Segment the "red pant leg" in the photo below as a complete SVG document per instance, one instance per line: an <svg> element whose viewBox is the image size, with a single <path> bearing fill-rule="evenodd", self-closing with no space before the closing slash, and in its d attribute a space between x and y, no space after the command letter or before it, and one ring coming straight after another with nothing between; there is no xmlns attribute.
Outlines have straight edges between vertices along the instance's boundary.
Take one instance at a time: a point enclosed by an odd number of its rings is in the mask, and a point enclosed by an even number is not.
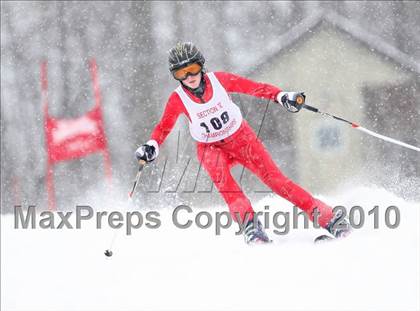
<svg viewBox="0 0 420 311"><path fill-rule="evenodd" d="M276 193L289 201L306 212L311 220L313 220L313 212L316 207L319 213L318 218L318 222L320 226L325 227L333 216L332 208L323 202L315 198L309 193L285 176L277 166L261 142L250 127L246 126L241 137L242 140L246 139L249 143L229 147L229 153L234 154L235 159L256 175L270 188Z"/></svg>
<svg viewBox="0 0 420 311"><path fill-rule="evenodd" d="M254 214L250 201L244 194L239 186L232 176L230 170L233 163L232 159L225 152L215 145L209 144L203 144L199 143L197 146L197 153L198 159L201 164L206 170L222 196L228 205L231 215L234 220L237 220L237 213L243 222L246 219L252 219Z"/></svg>

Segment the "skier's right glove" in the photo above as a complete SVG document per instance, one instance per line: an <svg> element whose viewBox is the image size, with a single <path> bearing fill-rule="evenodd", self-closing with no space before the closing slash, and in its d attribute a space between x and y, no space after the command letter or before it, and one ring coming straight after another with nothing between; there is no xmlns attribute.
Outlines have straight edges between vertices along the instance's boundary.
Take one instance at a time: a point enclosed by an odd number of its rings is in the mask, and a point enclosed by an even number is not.
<svg viewBox="0 0 420 311"><path fill-rule="evenodd" d="M156 159L159 153L159 148L158 143L154 140L150 140L145 144L141 145L135 152L135 155L138 161L142 160L147 162L151 162Z"/></svg>
<svg viewBox="0 0 420 311"><path fill-rule="evenodd" d="M277 96L276 101L277 99L277 102L282 104L288 111L294 113L299 112L305 102L306 96L303 92L280 92Z"/></svg>

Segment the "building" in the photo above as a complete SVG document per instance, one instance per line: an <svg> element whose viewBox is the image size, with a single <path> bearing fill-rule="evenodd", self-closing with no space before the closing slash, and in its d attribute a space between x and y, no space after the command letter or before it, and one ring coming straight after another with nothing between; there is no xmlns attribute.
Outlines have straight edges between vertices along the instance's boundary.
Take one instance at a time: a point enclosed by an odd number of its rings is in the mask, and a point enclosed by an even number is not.
<svg viewBox="0 0 420 311"><path fill-rule="evenodd" d="M273 43L267 48L267 52L249 71L240 73L258 81L262 81L281 86L285 90L297 91L304 90L308 96L307 103L325 111L360 124L365 127L391 137L416 145L420 145L420 119L419 88L420 64L380 38L367 32L359 26L348 19L331 11L322 11L304 20ZM294 134L290 143L295 145L293 161L289 161L288 165L296 165L296 180L313 193L323 193L335 190L346 181L354 177L359 180L369 175L373 176L389 164L398 164L389 172L390 184L398 182L395 178L420 177L419 153L412 151L408 151L401 147L387 143L354 130L345 124L308 111L293 115L284 114L284 118L292 119L292 128L286 129ZM284 124L280 121L277 126L281 128ZM277 127L277 133L285 130Z"/></svg>

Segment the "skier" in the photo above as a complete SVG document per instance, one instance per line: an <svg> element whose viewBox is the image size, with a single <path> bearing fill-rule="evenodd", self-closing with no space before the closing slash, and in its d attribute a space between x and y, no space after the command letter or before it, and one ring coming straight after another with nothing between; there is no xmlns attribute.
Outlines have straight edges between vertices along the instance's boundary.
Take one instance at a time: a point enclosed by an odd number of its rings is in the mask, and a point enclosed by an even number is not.
<svg viewBox="0 0 420 311"><path fill-rule="evenodd" d="M159 153L159 147L173 128L178 117L182 113L188 117L190 134L197 142L197 158L209 175L227 204L233 219L241 218L242 223L246 223L244 231L244 238L247 243L264 243L271 242L254 212L250 202L232 176L230 170L234 164L241 164L257 176L276 193L306 212L312 221L315 208L318 212L318 223L335 237L345 237L350 231L350 225L339 215L333 215L332 208L314 197L289 179L282 173L252 129L242 117L239 107L231 100L229 93L236 92L271 100L282 105L290 112L295 113L300 110L305 99L304 92L284 92L279 88L268 84L256 82L231 73L223 72L206 72L204 66L205 60L199 49L191 42L179 43L169 51L169 68L173 77L181 83L170 96L160 121L153 130L149 141L139 147L135 153L137 159L149 162L155 160Z"/></svg>

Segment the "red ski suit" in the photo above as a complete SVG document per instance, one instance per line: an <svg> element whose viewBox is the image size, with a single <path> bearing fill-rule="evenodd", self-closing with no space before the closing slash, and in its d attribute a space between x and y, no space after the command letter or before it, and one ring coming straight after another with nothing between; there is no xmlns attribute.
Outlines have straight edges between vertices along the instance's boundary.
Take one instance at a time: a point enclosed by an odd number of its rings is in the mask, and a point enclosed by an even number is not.
<svg viewBox="0 0 420 311"><path fill-rule="evenodd" d="M275 164L270 155L247 122L244 119L239 129L229 137L221 141L210 143L197 142L197 152L198 160L208 173L229 207L230 213L235 220L238 212L243 222L248 212L251 220L254 214L252 205L230 173L230 169L236 164L241 164L257 176L270 188L276 193L289 201L306 212L313 221L313 211L316 207L319 213L318 222L322 227L326 226L332 217L332 208L316 198L286 177ZM226 72L215 72L216 78L227 92L241 93L271 100L275 100L281 89L268 84L260 83ZM174 126L179 115L183 113L191 120L190 116L178 94L174 91L169 98L160 121L152 133L151 138L161 145ZM199 105L203 102L207 102L213 96L213 88L206 73L204 79L206 80L204 94L201 100L184 88L190 98Z"/></svg>

